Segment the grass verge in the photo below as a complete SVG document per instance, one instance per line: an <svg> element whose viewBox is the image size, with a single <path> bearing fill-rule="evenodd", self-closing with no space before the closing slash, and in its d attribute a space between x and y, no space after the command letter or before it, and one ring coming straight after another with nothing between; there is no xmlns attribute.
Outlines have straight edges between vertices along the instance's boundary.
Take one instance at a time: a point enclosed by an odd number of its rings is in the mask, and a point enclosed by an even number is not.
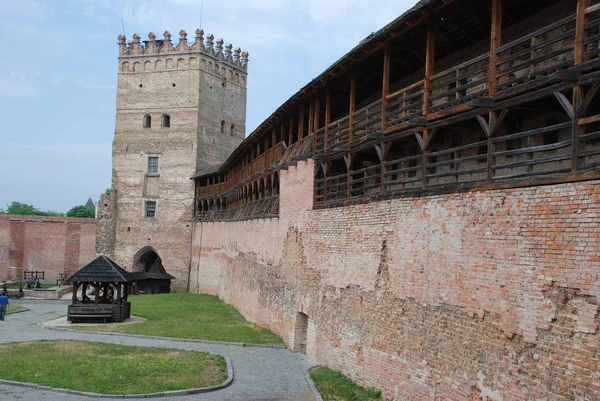
<svg viewBox="0 0 600 401"><path fill-rule="evenodd" d="M261 344L284 345L283 341L280 337L268 330L246 320L235 308L226 304L217 297L204 294L173 294L140 295L130 297L132 315L144 317L148 320L143 323L126 325L120 324L112 324L88 326L72 326L78 329L84 330L103 331L191 339Z"/></svg>
<svg viewBox="0 0 600 401"><path fill-rule="evenodd" d="M80 341L37 341L32 342L1 344L0 352L3 362L3 368L0 373L2 379L39 384L54 387L109 394L126 394L149 393L202 387L220 384L227 378L226 362L224 358L206 353L159 348L150 348Z"/></svg>
<svg viewBox="0 0 600 401"><path fill-rule="evenodd" d="M41 289L47 289L52 288L57 286L55 284L41 283L40 282ZM18 290L19 288L19 284L9 284L11 285L6 285L6 288L9 290ZM27 289L25 283L22 283L21 286L22 289ZM0 289L3 288L3 285L0 285Z"/></svg>
<svg viewBox="0 0 600 401"><path fill-rule="evenodd" d="M21 305L16 305L12 303L10 303L7 308L7 313L12 313L24 310L28 309L27 308Z"/></svg>
<svg viewBox="0 0 600 401"><path fill-rule="evenodd" d="M381 391L372 389L366 389L357 385L351 380L342 374L325 367L319 367L311 370L310 375L318 389L324 401L364 401L381 400Z"/></svg>

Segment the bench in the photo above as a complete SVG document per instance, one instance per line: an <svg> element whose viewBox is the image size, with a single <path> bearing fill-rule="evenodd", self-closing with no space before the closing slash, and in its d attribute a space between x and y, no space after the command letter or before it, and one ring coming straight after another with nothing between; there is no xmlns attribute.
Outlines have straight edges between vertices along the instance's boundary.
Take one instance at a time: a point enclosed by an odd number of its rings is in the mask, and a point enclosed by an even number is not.
<svg viewBox="0 0 600 401"><path fill-rule="evenodd" d="M18 290L8 290L6 286L6 283L4 283L3 288L3 292L9 297L13 297L20 298L24 296L24 293L22 288L20 285Z"/></svg>
<svg viewBox="0 0 600 401"><path fill-rule="evenodd" d="M112 313L98 314L78 314L80 313L75 314L71 313L73 314L70 314L71 322L73 323L77 323L76 320L83 319L102 319L104 323L107 323L107 319L109 319L112 317Z"/></svg>
<svg viewBox="0 0 600 401"><path fill-rule="evenodd" d="M77 323L79 321L102 321L106 324L112 318L113 314L113 310L112 306L108 306L88 305L84 306L80 305L71 305L68 309L68 320L73 323Z"/></svg>
<svg viewBox="0 0 600 401"><path fill-rule="evenodd" d="M26 283L26 288L28 289L37 288L41 288L41 285L40 280L44 280L45 278L45 271L25 271L24 274L24 279Z"/></svg>
<svg viewBox="0 0 600 401"><path fill-rule="evenodd" d="M56 281L56 286L59 286L64 284L68 277L68 275L64 273L59 273L59 277Z"/></svg>

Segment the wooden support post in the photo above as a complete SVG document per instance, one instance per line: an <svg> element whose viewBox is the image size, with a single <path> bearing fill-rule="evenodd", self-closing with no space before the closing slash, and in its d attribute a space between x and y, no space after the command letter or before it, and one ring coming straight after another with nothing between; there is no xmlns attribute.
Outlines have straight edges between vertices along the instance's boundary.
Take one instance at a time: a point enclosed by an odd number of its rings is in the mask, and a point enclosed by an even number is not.
<svg viewBox="0 0 600 401"><path fill-rule="evenodd" d="M498 62L497 51L501 44L502 22L502 0L492 0L492 17L491 34L490 49L489 72L488 91L490 99L495 96L496 86L497 60Z"/></svg>
<svg viewBox="0 0 600 401"><path fill-rule="evenodd" d="M284 122L282 118L280 129L280 142L286 142L285 137L285 131ZM287 142L286 145L287 147Z"/></svg>
<svg viewBox="0 0 600 401"><path fill-rule="evenodd" d="M493 138L491 133L494 129L496 125L497 118L497 114L494 112L489 112L489 121L488 125L489 129L489 134L487 134L487 181L490 182L493 180L493 171L494 155Z"/></svg>
<svg viewBox="0 0 600 401"><path fill-rule="evenodd" d="M349 143L353 142L354 132L354 124L355 118L354 114L356 109L356 76L353 72L350 81L350 88L349 111Z"/></svg>
<svg viewBox="0 0 600 401"><path fill-rule="evenodd" d="M304 127L304 105L301 105L299 111L298 130L298 138L299 142L303 137Z"/></svg>
<svg viewBox="0 0 600 401"><path fill-rule="evenodd" d="M351 192L352 178L352 174L353 154L348 153L344 158L346 163L347 169L347 190L346 199L351 199Z"/></svg>
<svg viewBox="0 0 600 401"><path fill-rule="evenodd" d="M423 115L426 117L429 112L430 107L431 87L432 83L431 78L434 74L435 43L434 27L431 19L428 24L427 36L426 51L425 73L424 82L424 94Z"/></svg>
<svg viewBox="0 0 600 401"><path fill-rule="evenodd" d="M313 127L315 134L313 139L312 150L314 152L316 152L317 137L316 133L319 129L320 121L320 99L317 92L315 97L314 108L314 116Z"/></svg>
<svg viewBox="0 0 600 401"><path fill-rule="evenodd" d="M325 116L325 125L324 146L324 152L327 152L328 148L328 136L329 126L331 122L331 94L329 88L326 91L326 95Z"/></svg>
<svg viewBox="0 0 600 401"><path fill-rule="evenodd" d="M585 93L582 86L575 84L573 90L573 97L572 102L573 110L572 133L572 151L571 170L574 174L579 168L579 151L580 146L579 139L580 135L585 134L585 126L579 126L579 120L583 113L577 113L577 112L583 101ZM574 64L578 65L584 62L584 56L585 48L584 44L585 36L585 26L588 19L585 11L591 4L591 0L577 0L576 26L574 46Z"/></svg>
<svg viewBox="0 0 600 401"><path fill-rule="evenodd" d="M294 115L290 114L289 121L289 138L288 147L290 147L292 145L293 141L293 125L294 127L293 120L293 116Z"/></svg>
<svg viewBox="0 0 600 401"><path fill-rule="evenodd" d="M311 97L310 101L309 102L309 109L308 128L308 135L312 134L314 130L314 97Z"/></svg>
<svg viewBox="0 0 600 401"><path fill-rule="evenodd" d="M384 46L383 76L382 79L382 91L381 114L381 130L384 131L388 125L386 116L388 101L387 96L389 95L390 87L390 76L391 58L390 45L387 41Z"/></svg>

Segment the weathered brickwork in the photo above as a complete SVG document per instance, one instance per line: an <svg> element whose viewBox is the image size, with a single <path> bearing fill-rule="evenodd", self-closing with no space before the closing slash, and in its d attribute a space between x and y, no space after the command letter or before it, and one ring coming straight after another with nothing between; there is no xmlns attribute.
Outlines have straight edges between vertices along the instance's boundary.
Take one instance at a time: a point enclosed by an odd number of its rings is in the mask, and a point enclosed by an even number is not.
<svg viewBox="0 0 600 401"><path fill-rule="evenodd" d="M194 232L192 290L217 294L240 310L244 315L281 335L292 349L300 349L305 340L309 359L341 370L362 384L381 388L389 400L594 400L600 398L599 332L600 260L600 186L598 181L393 200L325 210L311 210L314 166L310 160L281 173L281 218L227 223L197 223Z"/></svg>
<svg viewBox="0 0 600 401"><path fill-rule="evenodd" d="M45 272L46 282L51 283L56 281L60 273L72 274L95 257L96 222L94 219L32 216L0 215L0 280L23 279L23 272L29 270Z"/></svg>

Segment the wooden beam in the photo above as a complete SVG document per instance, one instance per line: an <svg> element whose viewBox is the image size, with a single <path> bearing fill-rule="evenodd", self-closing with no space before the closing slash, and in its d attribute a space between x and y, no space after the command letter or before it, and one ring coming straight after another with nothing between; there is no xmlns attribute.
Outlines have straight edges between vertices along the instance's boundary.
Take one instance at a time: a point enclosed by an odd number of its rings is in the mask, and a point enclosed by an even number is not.
<svg viewBox="0 0 600 401"><path fill-rule="evenodd" d="M492 0L492 18L490 48L489 78L488 85L488 90L490 98L495 97L496 85L497 65L498 59L496 50L501 46L502 22L502 0Z"/></svg>
<svg viewBox="0 0 600 401"><path fill-rule="evenodd" d="M293 143L293 114L290 114L289 119L289 129L288 127L289 134L288 132L289 138L288 147L292 145Z"/></svg>
<svg viewBox="0 0 600 401"><path fill-rule="evenodd" d="M299 111L298 130L298 140L300 140L303 138L304 130L304 106L303 103L300 107Z"/></svg>
<svg viewBox="0 0 600 401"><path fill-rule="evenodd" d="M327 152L328 148L328 136L329 126L331 122L331 96L330 89L328 88L326 89L325 114L325 125L324 148L324 152Z"/></svg>
<svg viewBox="0 0 600 401"><path fill-rule="evenodd" d="M317 143L317 137L316 133L319 129L320 121L320 99L317 92L315 96L314 105L313 120L313 130L315 133L315 135L312 142L312 151L316 153L317 147L316 149Z"/></svg>
<svg viewBox="0 0 600 401"><path fill-rule="evenodd" d="M387 120L386 116L387 106L389 102L387 98L389 94L390 88L390 76L391 58L391 54L389 42L386 42L384 48L383 74L382 81L382 91L381 114L381 131L385 130L387 127Z"/></svg>
<svg viewBox="0 0 600 401"><path fill-rule="evenodd" d="M429 105L431 94L431 87L432 85L431 78L434 74L435 41L434 27L433 22L429 19L428 25L426 47L425 77L424 78L424 94L423 115L427 115L429 112Z"/></svg>
<svg viewBox="0 0 600 401"><path fill-rule="evenodd" d="M579 107L575 110L575 116L579 118L584 115L587 111L592 101L600 88L600 81L595 81L592 85L588 90L583 99L583 101Z"/></svg>
<svg viewBox="0 0 600 401"><path fill-rule="evenodd" d="M309 135L314 132L314 128L313 130L314 124L314 97L311 97L309 103L309 110L308 129L308 133Z"/></svg>
<svg viewBox="0 0 600 401"><path fill-rule="evenodd" d="M356 110L356 77L355 73L352 73L350 81L350 88L349 111L349 143L352 143L354 134L354 124L355 118L354 114Z"/></svg>
<svg viewBox="0 0 600 401"><path fill-rule="evenodd" d="M494 158L492 134L491 136L492 131L490 128L489 135L487 141L487 181L490 182L492 181L494 173L493 166ZM497 120L497 116L496 112L489 112L489 127L495 128Z"/></svg>
<svg viewBox="0 0 600 401"><path fill-rule="evenodd" d="M585 35L585 25L588 19L586 15L586 11L590 6L592 0L578 0L577 3L576 26L574 48L574 64L577 65L581 64L583 62L585 49L584 43Z"/></svg>
<svg viewBox="0 0 600 401"><path fill-rule="evenodd" d="M490 125L482 116L478 116L476 117L487 138L490 138L491 136L491 130Z"/></svg>
<svg viewBox="0 0 600 401"><path fill-rule="evenodd" d="M567 99L565 95L560 92L554 92L554 94L561 106L568 115L571 120L573 119L575 115L574 108L570 101Z"/></svg>

